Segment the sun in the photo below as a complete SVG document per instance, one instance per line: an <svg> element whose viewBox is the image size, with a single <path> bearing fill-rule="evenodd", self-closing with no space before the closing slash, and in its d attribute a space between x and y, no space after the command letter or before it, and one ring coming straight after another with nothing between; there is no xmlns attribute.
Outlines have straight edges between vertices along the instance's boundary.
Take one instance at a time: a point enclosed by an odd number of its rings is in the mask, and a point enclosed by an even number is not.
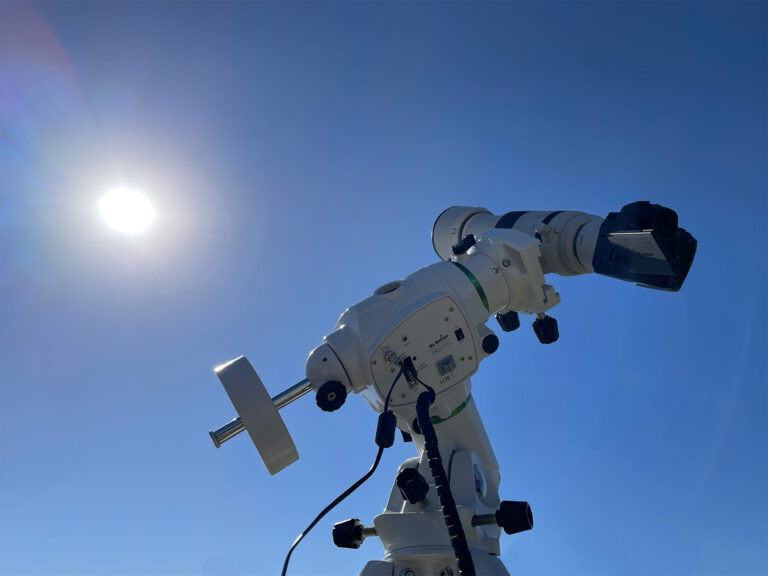
<svg viewBox="0 0 768 576"><path fill-rule="evenodd" d="M126 188L117 188L102 196L98 205L100 213L108 226L117 231L129 235L136 235L146 230L153 222L156 216L155 209L147 196L140 192Z"/></svg>

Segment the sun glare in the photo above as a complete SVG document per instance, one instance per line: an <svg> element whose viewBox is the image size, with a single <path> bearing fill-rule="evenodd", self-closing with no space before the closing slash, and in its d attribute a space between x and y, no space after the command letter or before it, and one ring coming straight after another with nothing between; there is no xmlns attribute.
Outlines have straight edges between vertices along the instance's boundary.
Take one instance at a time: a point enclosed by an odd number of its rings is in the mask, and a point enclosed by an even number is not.
<svg viewBox="0 0 768 576"><path fill-rule="evenodd" d="M156 214L154 208L148 198L143 194L137 191L125 188L118 188L102 196L99 202L99 210L106 223L115 230L124 234L133 235L143 232L152 224Z"/></svg>

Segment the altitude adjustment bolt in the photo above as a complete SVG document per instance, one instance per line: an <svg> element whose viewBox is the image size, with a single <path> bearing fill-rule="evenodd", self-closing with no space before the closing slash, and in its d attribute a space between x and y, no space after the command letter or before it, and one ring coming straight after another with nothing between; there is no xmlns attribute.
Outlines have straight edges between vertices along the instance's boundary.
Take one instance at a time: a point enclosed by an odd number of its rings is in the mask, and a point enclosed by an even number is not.
<svg viewBox="0 0 768 576"><path fill-rule="evenodd" d="M405 499L411 504L417 504L425 501L429 488L428 484L424 477L420 474L416 468L409 467L404 469L397 475L396 482L402 496Z"/></svg>
<svg viewBox="0 0 768 576"><path fill-rule="evenodd" d="M530 507L528 503L524 501L502 501L498 510L494 513L477 515L472 518L472 526L497 525L501 527L508 534L513 534L533 529L533 515Z"/></svg>
<svg viewBox="0 0 768 576"><path fill-rule="evenodd" d="M345 402L347 395L345 386L340 381L328 381L320 386L316 394L316 404L324 411L330 412L339 409Z"/></svg>
<svg viewBox="0 0 768 576"><path fill-rule="evenodd" d="M459 242L452 246L452 253L456 256L458 256L466 253L470 248L476 244L476 240L473 234L468 234Z"/></svg>
<svg viewBox="0 0 768 576"><path fill-rule="evenodd" d="M515 330L520 327L520 322L518 313L516 311L513 311L501 314L500 313L495 316L498 323L501 329L505 332L510 332Z"/></svg>
<svg viewBox="0 0 768 576"><path fill-rule="evenodd" d="M524 501L502 501L500 507L496 512L496 520L498 525L502 527L506 534L513 534L533 529L533 516L529 503Z"/></svg>
<svg viewBox="0 0 768 576"><path fill-rule="evenodd" d="M539 340L542 344L549 344L558 340L559 336L559 332L556 319L545 315L545 316L536 319L533 323L533 329Z"/></svg>
<svg viewBox="0 0 768 576"><path fill-rule="evenodd" d="M356 549L361 546L365 538L363 534L363 524L357 519L352 518L341 522L335 523L332 531L334 544L338 547Z"/></svg>

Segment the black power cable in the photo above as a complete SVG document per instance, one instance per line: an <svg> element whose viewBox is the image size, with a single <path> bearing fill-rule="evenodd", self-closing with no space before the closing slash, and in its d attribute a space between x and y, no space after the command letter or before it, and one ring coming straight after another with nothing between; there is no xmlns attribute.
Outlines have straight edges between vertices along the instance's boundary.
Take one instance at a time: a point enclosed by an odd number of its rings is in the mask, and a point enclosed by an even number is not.
<svg viewBox="0 0 768 576"><path fill-rule="evenodd" d="M377 429L377 443L379 447L373 464L366 474L348 488L321 511L302 533L296 538L288 552L284 561L281 576L286 576L289 562L293 552L298 545L303 539L328 512L345 499L371 477L377 468L381 459L386 444L378 442L380 436L379 429L387 419L380 417ZM390 398L393 390L396 384L403 373L402 366L390 388L385 400L382 416L390 414L388 410ZM392 438L394 435L394 427L392 427ZM392 419L395 415L390 415ZM391 442L387 445L391 446Z"/></svg>
<svg viewBox="0 0 768 576"><path fill-rule="evenodd" d="M418 423L425 440L424 448L426 453L430 470L435 481L435 485L451 544L458 562L460 576L475 576L475 569L467 541L450 487L450 482L443 466L439 450L437 437L429 413L429 409L435 399L435 391L414 375L414 377L427 391L420 394L417 400L416 411Z"/></svg>

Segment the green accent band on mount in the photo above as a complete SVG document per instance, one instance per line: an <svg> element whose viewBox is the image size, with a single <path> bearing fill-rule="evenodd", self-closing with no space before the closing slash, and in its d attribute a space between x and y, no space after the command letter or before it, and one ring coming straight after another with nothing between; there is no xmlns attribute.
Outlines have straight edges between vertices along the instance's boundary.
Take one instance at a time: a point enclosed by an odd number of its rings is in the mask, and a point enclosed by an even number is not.
<svg viewBox="0 0 768 576"><path fill-rule="evenodd" d="M490 312L488 300L486 295L482 287L479 282L473 274L465 267L461 263L453 261L453 264L459 268L467 277L473 285L477 292L484 306L488 312Z"/></svg>
<svg viewBox="0 0 768 576"><path fill-rule="evenodd" d="M441 418L438 416L432 416L430 419L433 424L438 424L446 421L452 418L458 414L467 406L471 399L471 394L445 418Z"/></svg>

